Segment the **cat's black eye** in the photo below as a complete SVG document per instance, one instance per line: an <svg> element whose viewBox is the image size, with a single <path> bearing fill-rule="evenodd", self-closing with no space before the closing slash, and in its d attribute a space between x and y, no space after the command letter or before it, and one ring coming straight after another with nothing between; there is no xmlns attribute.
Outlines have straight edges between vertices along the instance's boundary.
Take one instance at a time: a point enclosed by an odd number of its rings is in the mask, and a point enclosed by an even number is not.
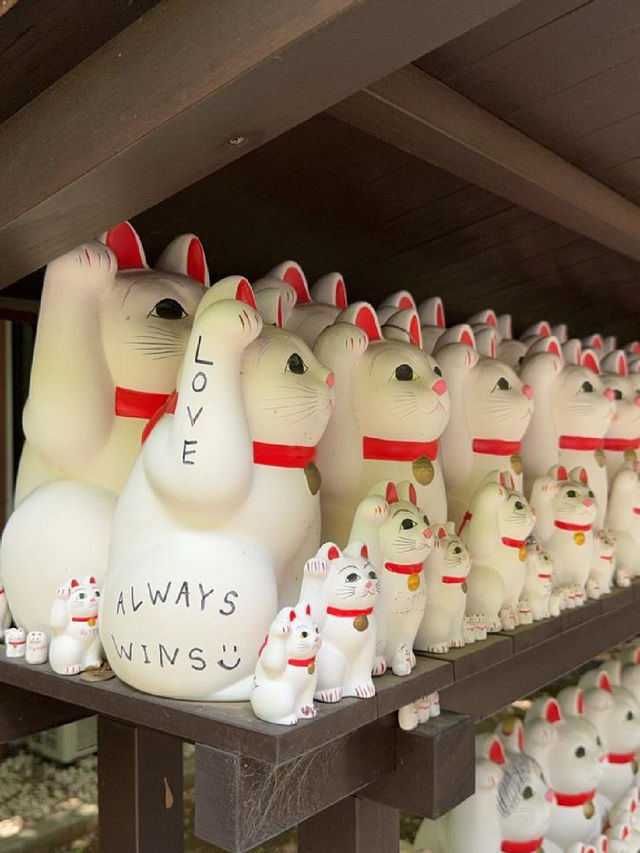
<svg viewBox="0 0 640 853"><path fill-rule="evenodd" d="M501 377L496 383L493 390L504 390L502 391L510 390L512 386L509 382L505 377Z"/></svg>
<svg viewBox="0 0 640 853"><path fill-rule="evenodd" d="M576 757L581 758L585 756L586 755L586 751L584 747L580 746L576 748L574 753Z"/></svg>
<svg viewBox="0 0 640 853"><path fill-rule="evenodd" d="M368 573L368 577L373 580L373 579L377 579L377 576L375 571L371 571Z"/></svg>
<svg viewBox="0 0 640 853"><path fill-rule="evenodd" d="M517 500L516 502L515 500L514 506L517 510L521 510L524 508L524 504L521 501Z"/></svg>
<svg viewBox="0 0 640 853"><path fill-rule="evenodd" d="M180 320L187 316L187 314L179 302L171 298L164 298L157 303L150 315L161 319L170 320Z"/></svg>
<svg viewBox="0 0 640 853"><path fill-rule="evenodd" d="M592 383L590 381L586 380L581 384L580 388L583 392L587 392L590 393L594 391L594 387Z"/></svg>
<svg viewBox="0 0 640 853"><path fill-rule="evenodd" d="M588 496L591 498L595 498L595 495L593 491L592 490L588 490ZM608 544L608 540L605 539L604 541Z"/></svg>
<svg viewBox="0 0 640 853"><path fill-rule="evenodd" d="M629 721L630 721L634 719L634 715L632 711L630 710L629 710L626 715L626 720Z"/></svg>
<svg viewBox="0 0 640 853"><path fill-rule="evenodd" d="M304 361L301 356L297 353L293 353L289 358L287 362L287 367L292 373L300 375L306 372L307 367Z"/></svg>
<svg viewBox="0 0 640 853"><path fill-rule="evenodd" d="M352 583L357 582L360 576L356 573L351 573L347 576L346 580L347 582Z"/></svg>
<svg viewBox="0 0 640 853"><path fill-rule="evenodd" d="M617 389L613 389L614 397L616 400L620 400L624 398L623 392L621 390Z"/></svg>
<svg viewBox="0 0 640 853"><path fill-rule="evenodd" d="M597 736L596 741L597 745L600 746L602 745L602 741L600 737L601 736Z"/></svg>
<svg viewBox="0 0 640 853"><path fill-rule="evenodd" d="M94 593L95 597L99 598L101 594L100 591L101 590L95 590Z"/></svg>
<svg viewBox="0 0 640 853"><path fill-rule="evenodd" d="M412 367L407 364L402 364L397 366L395 370L395 376L397 380L402 381L409 381L413 380L414 376L414 372Z"/></svg>
<svg viewBox="0 0 640 853"><path fill-rule="evenodd" d="M523 799L529 799L533 797L533 791L531 787L530 786L526 786L522 791L522 795Z"/></svg>
<svg viewBox="0 0 640 853"><path fill-rule="evenodd" d="M319 634L319 628L316 627L315 629L315 633L318 634Z"/></svg>
<svg viewBox="0 0 640 853"><path fill-rule="evenodd" d="M575 490L571 489L566 492L566 496L572 498L573 498L577 497L577 493Z"/></svg>
<svg viewBox="0 0 640 853"><path fill-rule="evenodd" d="M406 530L413 529L416 525L417 527L417 522L409 518L405 518L401 523L401 527Z"/></svg>
<svg viewBox="0 0 640 853"><path fill-rule="evenodd" d="M81 599L85 599L86 597L86 593L82 592L81 591L78 595L78 598Z"/></svg>
<svg viewBox="0 0 640 853"><path fill-rule="evenodd" d="M307 631L303 631L302 630L301 635L303 638L307 638L308 637L308 633Z"/></svg>
<svg viewBox="0 0 640 853"><path fill-rule="evenodd" d="M454 550L454 553L458 554L462 553L462 548L459 546L455 546L453 550Z"/></svg>
<svg viewBox="0 0 640 853"><path fill-rule="evenodd" d="M438 365L434 366L433 371L435 374L441 377L443 375L441 370Z"/></svg>
<svg viewBox="0 0 640 853"><path fill-rule="evenodd" d="M428 525L429 525L429 520L427 516L425 515L424 514L423 519L424 523Z"/></svg>

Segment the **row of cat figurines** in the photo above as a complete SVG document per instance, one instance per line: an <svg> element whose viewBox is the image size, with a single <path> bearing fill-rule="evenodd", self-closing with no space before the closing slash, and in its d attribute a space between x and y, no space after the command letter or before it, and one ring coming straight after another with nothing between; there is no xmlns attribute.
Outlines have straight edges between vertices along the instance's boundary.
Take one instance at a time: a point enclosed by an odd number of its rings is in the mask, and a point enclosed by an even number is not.
<svg viewBox="0 0 640 853"><path fill-rule="evenodd" d="M498 853L504 851L559 853L602 853L636 853L640 843L639 801L635 762L640 740L640 656L637 644L624 649L618 657L583 675L579 682L560 691L556 697L540 696L529 701L524 718L505 717L493 733L476 735L476 793L437 821L423 821L412 845L402 844L401 851L441 853Z"/></svg>
<svg viewBox="0 0 640 853"><path fill-rule="evenodd" d="M443 470L449 481L450 516L460 502L452 467L464 459L474 491L488 471L508 458L515 484L521 479L518 433L524 433L533 413L531 386L498 361L481 357L467 328L446 330L438 339L438 363L421 349L420 317L400 299L376 312L365 303L330 306L332 318L311 348L291 332L265 323L256 309L256 292L266 319L271 298L276 320L283 318L302 272L285 263L276 287L270 278L253 289L243 277L230 277L209 288L203 248L193 235L183 235L167 247L155 270L148 269L138 235L126 224L49 265L45 279L29 396L23 417L26 440L18 478L17 507L3 535L1 564L6 593L17 623L28 632L46 627L52 595L70 578L93 574L101 583L109 568L116 596L113 609L123 628L130 612L146 612L137 591L145 590L151 610L171 604L182 617L201 589L201 612L217 600L218 615L227 617L229 649L249 618L240 614L238 576L244 577L243 601L265 631L280 602L298 601L302 568L323 539L346 543L353 514L373 483L383 478L410 481L431 521L444 523L448 515ZM542 373L572 378L539 400L536 412L558 397L562 411L580 419L572 434L588 436L604 419L593 417L593 405L607 404L606 422L619 401L603 394L601 381L582 366L570 365L547 345L524 358L545 357ZM601 454L567 447L565 421L552 419L556 455L584 461L594 493L602 490ZM145 618L122 645L116 630L109 638L112 646L146 657ZM332 276L317 283L318 300L327 292L342 293ZM308 317L321 309L308 299Z"/></svg>

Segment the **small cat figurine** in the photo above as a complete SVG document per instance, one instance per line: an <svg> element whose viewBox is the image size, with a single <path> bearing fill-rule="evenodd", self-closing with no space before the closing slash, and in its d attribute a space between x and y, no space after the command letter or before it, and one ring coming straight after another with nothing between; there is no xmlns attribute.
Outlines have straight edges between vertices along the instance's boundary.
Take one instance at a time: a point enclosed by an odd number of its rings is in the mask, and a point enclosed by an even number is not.
<svg viewBox="0 0 640 853"><path fill-rule="evenodd" d="M593 547L592 562L589 577L592 583L596 585L601 595L610 593L615 578L618 585L630 585L630 580L625 574L617 572L617 565L616 542L612 535L605 529L594 529L593 534ZM618 583L619 576L622 583Z"/></svg>
<svg viewBox="0 0 640 853"><path fill-rule="evenodd" d="M75 675L89 667L100 666L102 662L102 649L98 629L98 615L101 592L94 576L80 580L73 578L58 589L51 608L50 623L52 632L49 654L50 665L54 672L65 675Z"/></svg>
<svg viewBox="0 0 640 853"><path fill-rule="evenodd" d="M509 471L500 472L496 470L489 473L473 497L469 510L465 515L460 533L461 538L469 548L473 562L468 579L467 613L481 613L486 617L488 633L512 629L521 623L531 622L531 615L520 605L526 574L526 541L533 528L535 515L525 497L516 489Z"/></svg>
<svg viewBox="0 0 640 853"><path fill-rule="evenodd" d="M349 525L359 503L382 478L394 481L411 480L416 490L419 504L434 522L445 522L447 518L445 491L438 451L438 439L449 418L449 395L439 365L420 349L420 328L418 314L411 309L403 309L391 316L381 330L375 311L369 304L361 302L350 305L319 337L314 347L315 356L335 372L336 401L333 416L318 446L318 466L322 475L322 539L344 545L349 539Z"/></svg>
<svg viewBox="0 0 640 853"><path fill-rule="evenodd" d="M321 645L321 636L318 626L312 617L311 605L301 602L294 608L283 608L272 624L260 650L250 697L251 704L256 717L280 725L293 725L300 719L310 719L318 715L313 700L318 676L316 658Z"/></svg>
<svg viewBox="0 0 640 853"><path fill-rule="evenodd" d="M48 640L47 636L44 632L36 631L27 633L26 644L26 663L36 665L46 663L48 656Z"/></svg>
<svg viewBox="0 0 640 853"><path fill-rule="evenodd" d="M4 635L5 645L5 653L7 658L20 658L25 656L26 650L26 633L23 628L15 627L13 628L7 628Z"/></svg>
<svg viewBox="0 0 640 853"><path fill-rule="evenodd" d="M640 448L640 396L637 395L630 377L626 353L621 350L616 350L601 358L602 380L613 394L614 414L609 428L604 438L604 448L609 486L624 463L639 461L638 452Z"/></svg>
<svg viewBox="0 0 640 853"><path fill-rule="evenodd" d="M367 546L359 542L352 542L342 551L333 543L325 543L315 556L305 564L301 595L303 600L311 602L313 610L318 616L323 642L317 657L318 675L315 698L323 702L337 702L343 697L368 698L376 694L371 675L376 655L376 605L380 591L380 582L377 572L369 560Z"/></svg>
<svg viewBox="0 0 640 853"><path fill-rule="evenodd" d="M626 463L613 479L606 519L606 528L615 539L617 564L622 571L632 577L640 576L640 479L639 475L640 465L636 463Z"/></svg>
<svg viewBox="0 0 640 853"><path fill-rule="evenodd" d="M12 618L5 590L3 584L1 575L0 578L0 641L3 639L5 631L11 626Z"/></svg>
<svg viewBox="0 0 640 853"><path fill-rule="evenodd" d="M553 468L547 476L538 478L532 487L531 502L536 512L535 536L553 558L555 579L558 586L574 585L594 599L600 596L600 592L596 584L589 579L593 554L593 526L596 519L597 507L594 493L590 487L586 470L578 467L569 473L561 464Z"/></svg>
<svg viewBox="0 0 640 853"><path fill-rule="evenodd" d="M522 594L523 598L529 603L533 620L536 621L559 615L560 609L559 595L553 596L554 578L553 574L554 566L552 556L538 544L533 543L527 545L526 576Z"/></svg>
<svg viewBox="0 0 640 853"><path fill-rule="evenodd" d="M475 338L469 326L463 325L451 328L440 340L434 352L448 385L451 401L451 417L441 439L444 475L447 486L449 515L458 527L472 497L487 474L497 468L510 471L517 491L522 491L522 465L520 457L521 441L532 415L533 404L531 387L521 381L513 369L492 357L482 357L475 347Z"/></svg>
<svg viewBox="0 0 640 853"><path fill-rule="evenodd" d="M449 522L445 525L433 526L434 544L425 562L424 573L427 601L424 614L414 644L414 648L433 653L443 653L448 651L450 647L460 647L464 645L463 629L466 607L467 577L471 567L471 556L468 548L456 534L453 523Z"/></svg>
<svg viewBox="0 0 640 853"><path fill-rule="evenodd" d="M382 675L388 666L398 676L409 675L415 665L413 644L423 616L427 597L423 568L424 562L433 546L434 537L427 517L417 505L417 494L414 485L407 480L397 484L384 480L373 487L356 511L349 541L363 541L367 546L369 557L381 581L380 597L376 609L377 643L373 675Z"/></svg>

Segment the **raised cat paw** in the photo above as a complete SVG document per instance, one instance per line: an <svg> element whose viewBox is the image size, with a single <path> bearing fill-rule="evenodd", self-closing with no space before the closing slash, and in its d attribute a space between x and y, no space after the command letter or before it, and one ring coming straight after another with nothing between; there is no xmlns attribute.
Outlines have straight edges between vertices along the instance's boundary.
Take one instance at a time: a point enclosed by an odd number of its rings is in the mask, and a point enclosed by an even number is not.
<svg viewBox="0 0 640 853"><path fill-rule="evenodd" d="M99 284L101 290L104 286L104 282L112 278L117 271L117 262L116 257L112 250L105 245L97 241L92 241L83 244L70 252L51 262L48 268L48 275L50 279L59 275L61 287L80 284L85 290L95 284Z"/></svg>
<svg viewBox="0 0 640 853"><path fill-rule="evenodd" d="M307 561L304 566L304 570L305 574L315 577L326 577L328 565L325 560L318 558L312 558Z"/></svg>
<svg viewBox="0 0 640 853"><path fill-rule="evenodd" d="M341 701L343 694L343 689L340 687L321 691L319 691L315 694L315 698L320 701L327 703L335 703Z"/></svg>
<svg viewBox="0 0 640 853"><path fill-rule="evenodd" d="M63 599L68 599L70 595L70 588L67 584L56 589L56 597Z"/></svg>
<svg viewBox="0 0 640 853"><path fill-rule="evenodd" d="M317 717L318 712L314 705L303 705L298 710L298 717L309 719Z"/></svg>
<svg viewBox="0 0 640 853"><path fill-rule="evenodd" d="M387 669L386 659L382 656L378 656L375 660L372 670L372 676L377 677L384 675Z"/></svg>
<svg viewBox="0 0 640 853"><path fill-rule="evenodd" d="M370 681L354 686L353 691L357 697L362 699L369 698L375 695L375 688L372 681Z"/></svg>
<svg viewBox="0 0 640 853"><path fill-rule="evenodd" d="M202 332L201 352L206 353L215 353L210 357L215 358L216 347L222 347L227 353L231 347L243 351L260 333L262 329L262 320L257 312L249 305L235 299L226 299L222 301L212 301L212 304L200 309L193 328ZM214 287L209 292L203 299L207 299Z"/></svg>

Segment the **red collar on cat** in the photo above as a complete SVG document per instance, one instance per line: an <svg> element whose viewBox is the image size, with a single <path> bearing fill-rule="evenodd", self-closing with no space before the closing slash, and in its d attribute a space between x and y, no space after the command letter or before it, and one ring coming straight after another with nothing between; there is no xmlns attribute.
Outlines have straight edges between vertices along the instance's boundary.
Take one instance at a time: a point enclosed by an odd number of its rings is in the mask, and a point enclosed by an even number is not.
<svg viewBox="0 0 640 853"><path fill-rule="evenodd" d="M587 802L591 801L595 797L596 789L591 790L586 792L574 794L564 794L554 791L557 805L565 807L575 807L583 805Z"/></svg>
<svg viewBox="0 0 640 853"><path fill-rule="evenodd" d="M288 659L288 664L298 667L308 667L315 663L315 655L311 657L306 659Z"/></svg>
<svg viewBox="0 0 640 853"><path fill-rule="evenodd" d="M503 544L509 547L521 549L526 546L526 540L515 539L508 537L502 536L501 540Z"/></svg>
<svg viewBox="0 0 640 853"><path fill-rule="evenodd" d="M253 459L256 464L278 467L291 468L304 468L316 458L316 446L299 446L264 443L253 441Z"/></svg>
<svg viewBox="0 0 640 853"><path fill-rule="evenodd" d="M416 442L382 439L369 436L363 436L362 454L364 459L399 461L414 461L421 457L426 457L433 462L438 457L438 441Z"/></svg>
<svg viewBox="0 0 640 853"><path fill-rule="evenodd" d="M623 764L630 763L634 761L636 757L636 752L635 751L628 753L624 754L612 753L608 753L607 758L608 762L614 764Z"/></svg>
<svg viewBox="0 0 640 853"><path fill-rule="evenodd" d="M461 584L466 581L466 577L448 576L442 576L441 582L447 584Z"/></svg>
<svg viewBox="0 0 640 853"><path fill-rule="evenodd" d="M570 531L590 531L592 528L592 524L582 525L565 522L555 519L554 522L555 527L561 530Z"/></svg>
<svg viewBox="0 0 640 853"><path fill-rule="evenodd" d="M604 446L604 439L590 437L578 436L560 435L558 445L560 449L569 449L587 451L601 450Z"/></svg>
<svg viewBox="0 0 640 853"><path fill-rule="evenodd" d="M547 573L538 573L537 577L542 579L549 580L552 578L552 575Z"/></svg>
<svg viewBox="0 0 640 853"><path fill-rule="evenodd" d="M329 606L326 610L327 614L347 618L353 618L361 616L370 616L373 612L373 607L362 609L342 609Z"/></svg>
<svg viewBox="0 0 640 853"><path fill-rule="evenodd" d="M544 839L541 837L539 838L527 841L502 841L501 846L501 850L505 853L535 853L542 845Z"/></svg>
<svg viewBox="0 0 640 853"><path fill-rule="evenodd" d="M617 451L623 451L630 448L633 449L640 449L640 439L608 438L604 438L603 443L604 450Z"/></svg>
<svg viewBox="0 0 640 853"><path fill-rule="evenodd" d="M81 617L72 617L71 620L73 622L83 622L89 623L93 622L95 624L98 620L98 616L97 614L93 616Z"/></svg>
<svg viewBox="0 0 640 853"><path fill-rule="evenodd" d="M474 438L472 444L472 449L474 453L502 456L509 456L521 453L521 441L509 441L493 439L486 439Z"/></svg>
<svg viewBox="0 0 640 853"><path fill-rule="evenodd" d="M169 393L155 393L140 391L119 386L115 387L115 414L124 417L150 419L160 407L164 405L169 397Z"/></svg>
<svg viewBox="0 0 640 853"><path fill-rule="evenodd" d="M384 568L394 573L409 575L419 573L423 568L423 562L412 564L399 564L392 562L385 562Z"/></svg>

